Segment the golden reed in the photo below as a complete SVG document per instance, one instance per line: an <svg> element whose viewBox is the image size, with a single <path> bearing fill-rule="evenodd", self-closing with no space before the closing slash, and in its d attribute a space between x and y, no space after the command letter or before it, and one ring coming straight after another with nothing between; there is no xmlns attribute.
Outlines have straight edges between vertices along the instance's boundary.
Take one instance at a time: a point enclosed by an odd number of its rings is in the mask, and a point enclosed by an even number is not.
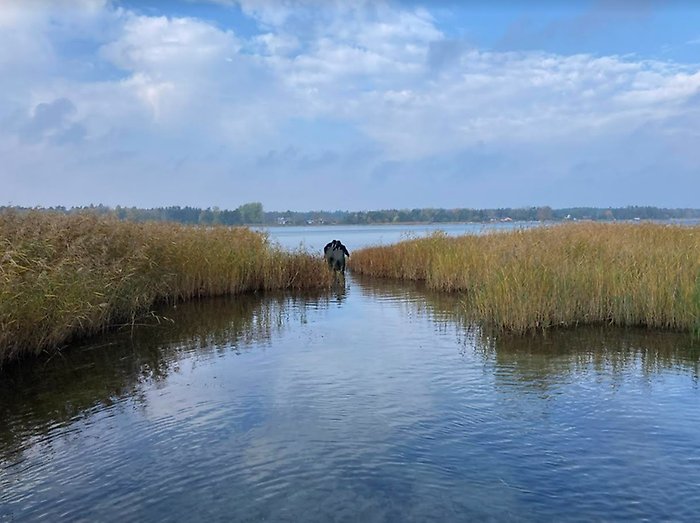
<svg viewBox="0 0 700 523"><path fill-rule="evenodd" d="M58 348L72 340L102 331L111 326L132 322L146 313L158 302L270 289L297 289L329 287L332 278L322 259L303 252L289 253L270 245L265 234L244 228L187 226L161 223L130 223L84 214L70 216L40 212L21 213L5 212L0 215L0 364L24 354L34 354Z"/></svg>
<svg viewBox="0 0 700 523"><path fill-rule="evenodd" d="M700 331L700 228L648 223L622 224L579 223L453 238L440 233L424 238L405 241L391 246L369 248L353 252L350 266L353 272L372 276L426 281L428 288L462 293L465 312L471 318L505 330L520 333L552 327L594 323Z"/></svg>

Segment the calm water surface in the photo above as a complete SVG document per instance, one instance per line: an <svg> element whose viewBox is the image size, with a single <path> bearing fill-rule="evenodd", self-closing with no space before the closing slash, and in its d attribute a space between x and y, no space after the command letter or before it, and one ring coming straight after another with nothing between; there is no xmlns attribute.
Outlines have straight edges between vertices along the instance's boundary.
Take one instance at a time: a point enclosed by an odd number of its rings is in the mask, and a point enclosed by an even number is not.
<svg viewBox="0 0 700 523"><path fill-rule="evenodd" d="M417 286L352 278L329 294L310 296L271 294L194 302L161 312L173 320L119 332L84 344L31 368L9 368L0 380L0 521L276 521L655 520L696 521L700 504L700 350L688 336L639 330L578 329L525 338L494 337L462 322L455 313L458 297L434 294Z"/></svg>
<svg viewBox="0 0 700 523"><path fill-rule="evenodd" d="M441 231L451 236L467 234L481 234L494 231L542 226L542 222L498 222L489 224L473 223L419 224L347 225L301 226L285 226L260 228L268 233L271 240L279 244L286 249L296 249L300 247L306 250L320 252L327 243L333 239L340 239L350 251L361 248L378 245L386 245L410 238L423 237L437 231Z"/></svg>

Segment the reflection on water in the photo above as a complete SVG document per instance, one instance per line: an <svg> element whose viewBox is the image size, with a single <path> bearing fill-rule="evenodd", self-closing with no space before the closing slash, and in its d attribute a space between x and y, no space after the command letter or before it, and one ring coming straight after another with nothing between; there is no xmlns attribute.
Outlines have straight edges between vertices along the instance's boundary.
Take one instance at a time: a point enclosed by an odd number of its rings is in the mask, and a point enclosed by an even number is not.
<svg viewBox="0 0 700 523"><path fill-rule="evenodd" d="M698 375L700 348L687 335L634 329L584 328L549 332L546 336L508 337L486 332L459 317L459 296L431 292L418 285L350 277L324 295L265 294L191 302L159 313L169 319L106 335L37 365L12 367L0 376L0 519L167 520L362 520L377 521L500 519L658 519L693 520L700 501L700 421Z"/></svg>
<svg viewBox="0 0 700 523"><path fill-rule="evenodd" d="M228 351L238 354L253 347L263 347L270 344L273 334L291 323L305 321L307 310L327 306L333 295L286 296L282 294L269 293L265 295L250 294L235 297L222 297L184 303L160 312L149 322L132 329L128 328L89 341L37 364L28 362L9 367L0 377L0 419L16 422L0 425L0 457L23 446L18 441L69 423L92 411L129 398L142 399L140 392L143 388L166 379L170 373L179 371L179 363L181 359L205 360Z"/></svg>
<svg viewBox="0 0 700 523"><path fill-rule="evenodd" d="M438 327L452 331L456 339L461 340L462 350L482 353L485 359L492 357L496 363L510 368L516 373L522 370L524 378L535 378L534 370L542 375L568 373L589 366L596 370L608 369L612 372L624 372L630 366L639 366L640 371L647 374L659 372L666 368L682 367L693 371L693 376L697 379L700 369L700 343L686 334L640 328L609 328L602 326L583 326L573 329L553 329L543 334L516 336L486 330L470 323L468 318L461 314L462 299L458 293L447 293L430 290L422 284L370 278L357 276L354 281L366 296L377 301L386 300L393 301L408 317L412 314L426 316Z"/></svg>

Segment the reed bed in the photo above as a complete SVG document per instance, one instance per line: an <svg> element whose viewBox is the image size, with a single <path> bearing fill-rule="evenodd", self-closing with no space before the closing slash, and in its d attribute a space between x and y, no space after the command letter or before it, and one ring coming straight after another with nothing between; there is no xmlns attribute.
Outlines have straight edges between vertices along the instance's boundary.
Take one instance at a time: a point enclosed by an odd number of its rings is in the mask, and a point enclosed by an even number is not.
<svg viewBox="0 0 700 523"><path fill-rule="evenodd" d="M271 245L265 235L245 228L213 227L206 228L160 223L129 223L87 214L69 216L36 212L24 213L7 212L0 214L0 364L25 354L35 354L60 347L72 340L99 332L116 325L134 322L148 313L157 302L174 302L191 298L262 290L330 287L332 277L321 258L302 252L289 253Z"/></svg>
<svg viewBox="0 0 700 523"><path fill-rule="evenodd" d="M680 330L700 330L700 228L647 223L635 224L578 223L531 229L452 238L440 233L425 238L406 241L390 246L369 248L353 252L350 266L353 272L372 276L425 281L428 288L462 293L464 310L471 319L517 334L554 327L596 323Z"/></svg>

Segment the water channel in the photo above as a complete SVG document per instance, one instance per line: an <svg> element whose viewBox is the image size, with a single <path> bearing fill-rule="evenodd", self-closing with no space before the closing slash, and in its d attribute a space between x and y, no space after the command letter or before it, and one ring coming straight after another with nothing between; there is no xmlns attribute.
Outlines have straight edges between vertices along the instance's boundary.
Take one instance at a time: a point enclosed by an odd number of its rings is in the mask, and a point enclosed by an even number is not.
<svg viewBox="0 0 700 523"><path fill-rule="evenodd" d="M494 335L461 320L458 296L430 292L418 285L349 277L330 293L308 295L273 293L204 300L158 311L165 319L118 331L73 347L37 365L9 367L0 379L0 521L441 521L504 520L525 521L656 520L695 521L700 503L700 345L686 334L633 329L581 328L522 338ZM302 240L306 244L339 237L351 250L364 241L336 230ZM296 245L299 239L290 234L284 245Z"/></svg>

